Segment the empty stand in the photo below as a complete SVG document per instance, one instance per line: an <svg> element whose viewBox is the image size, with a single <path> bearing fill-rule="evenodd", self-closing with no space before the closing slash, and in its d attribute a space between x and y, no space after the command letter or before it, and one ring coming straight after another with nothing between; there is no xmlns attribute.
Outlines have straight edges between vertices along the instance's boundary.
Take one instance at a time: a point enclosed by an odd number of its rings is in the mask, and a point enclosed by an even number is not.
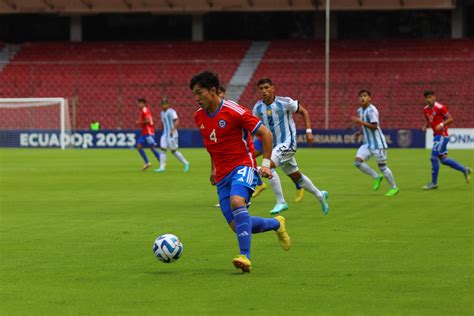
<svg viewBox="0 0 474 316"><path fill-rule="evenodd" d="M180 115L181 127L194 129L193 114L196 106L188 86L190 78L197 72L208 69L218 72L223 83L228 83L251 42L241 41L211 41L198 43L186 42L168 42L152 43L146 42L38 43L25 43L12 61L0 73L0 97L66 97L74 108L75 127L79 129L87 128L91 120L99 120L104 128L135 128L135 121L138 115L135 102L138 97L147 97L154 114L158 114L160 100L165 94ZM335 41L331 43L330 108L330 128L351 128L350 118L357 108L357 92L364 87L373 92L373 103L380 109L383 128L418 128L424 123L421 111L423 104L422 92L426 89L435 89L440 102L447 104L454 117L456 127L474 127L474 111L470 105L474 92L474 40L392 40L388 41ZM324 45L323 41L273 41L238 102L251 108L258 98L255 84L259 78L267 76L273 79L278 95L290 96L309 109L314 128L324 127L324 90L325 84Z"/></svg>

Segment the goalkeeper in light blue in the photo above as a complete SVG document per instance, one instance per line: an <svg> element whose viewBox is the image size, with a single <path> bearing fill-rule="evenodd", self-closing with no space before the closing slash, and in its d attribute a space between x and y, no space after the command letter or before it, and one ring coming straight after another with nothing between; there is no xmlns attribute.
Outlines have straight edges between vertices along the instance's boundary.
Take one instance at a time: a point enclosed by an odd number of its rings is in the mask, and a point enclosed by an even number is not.
<svg viewBox="0 0 474 316"><path fill-rule="evenodd" d="M379 113L377 109L371 102L371 92L367 90L362 90L358 93L360 106L357 112L359 116L351 118L354 123L360 126L364 137L364 143L359 149L356 155L354 165L362 172L370 176L374 179L373 191L378 190L384 177L390 185L390 190L384 195L389 196L395 196L399 191L392 172L387 165L387 143L380 127L379 117ZM375 156L379 169L383 174L379 174L375 171L366 163L372 156Z"/></svg>
<svg viewBox="0 0 474 316"><path fill-rule="evenodd" d="M154 171L162 174L166 169L166 151L169 149L172 153L183 165L183 170L185 173L189 171L190 164L185 158L182 153L178 151L178 132L177 128L179 124L178 116L175 110L171 108L169 103L166 97L161 100L162 111L161 114L161 119L163 126L162 134L160 140L160 167Z"/></svg>

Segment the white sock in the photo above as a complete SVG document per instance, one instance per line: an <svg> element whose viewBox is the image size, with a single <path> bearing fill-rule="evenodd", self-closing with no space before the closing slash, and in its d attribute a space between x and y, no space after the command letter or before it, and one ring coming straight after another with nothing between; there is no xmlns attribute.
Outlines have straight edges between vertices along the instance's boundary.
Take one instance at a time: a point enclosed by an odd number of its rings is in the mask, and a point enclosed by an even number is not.
<svg viewBox="0 0 474 316"><path fill-rule="evenodd" d="M316 187L308 177L303 174L301 174L302 176L300 180L299 179L299 184L306 190L314 195L321 201L323 200L323 195L321 191Z"/></svg>
<svg viewBox="0 0 474 316"><path fill-rule="evenodd" d="M174 154L176 158L184 164L187 164L188 162L184 157L179 151L176 151L172 154Z"/></svg>
<svg viewBox="0 0 474 316"><path fill-rule="evenodd" d="M369 175L375 179L379 178L378 177L378 173L373 170L367 163L363 162L358 165L355 166L362 171L364 173Z"/></svg>
<svg viewBox="0 0 474 316"><path fill-rule="evenodd" d="M279 175L278 174L275 169L271 169L273 178L269 180L271 186L275 194L277 203L285 203L285 199L284 198L281 184Z"/></svg>
<svg viewBox="0 0 474 316"><path fill-rule="evenodd" d="M166 166L166 151L162 150L160 150L160 168L165 168Z"/></svg>
<svg viewBox="0 0 474 316"><path fill-rule="evenodd" d="M396 188L397 186L394 179L393 174L390 169L389 169L388 166L384 167L382 171L382 168L381 170L385 178L389 183L391 186L391 188Z"/></svg>

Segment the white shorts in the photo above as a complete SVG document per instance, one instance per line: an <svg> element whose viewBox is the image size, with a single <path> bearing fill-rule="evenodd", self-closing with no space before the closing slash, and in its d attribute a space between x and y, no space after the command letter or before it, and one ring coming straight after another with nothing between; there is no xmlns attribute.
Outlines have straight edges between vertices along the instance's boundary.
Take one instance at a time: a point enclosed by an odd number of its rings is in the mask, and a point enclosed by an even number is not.
<svg viewBox="0 0 474 316"><path fill-rule="evenodd" d="M160 139L160 148L164 149L168 149L174 151L178 149L178 136L172 137L170 137L166 135L162 135Z"/></svg>
<svg viewBox="0 0 474 316"><path fill-rule="evenodd" d="M367 144L363 144L358 150L356 156L357 157L362 159L365 161L369 160L373 155L376 159L377 163L385 163L387 160L387 149L382 148L378 149L369 149L368 145Z"/></svg>
<svg viewBox="0 0 474 316"><path fill-rule="evenodd" d="M280 167L283 172L287 175L291 174L299 170L296 160L294 156L297 151L293 149L289 149L288 145L280 144L274 147L272 151L271 160L275 163L276 167Z"/></svg>

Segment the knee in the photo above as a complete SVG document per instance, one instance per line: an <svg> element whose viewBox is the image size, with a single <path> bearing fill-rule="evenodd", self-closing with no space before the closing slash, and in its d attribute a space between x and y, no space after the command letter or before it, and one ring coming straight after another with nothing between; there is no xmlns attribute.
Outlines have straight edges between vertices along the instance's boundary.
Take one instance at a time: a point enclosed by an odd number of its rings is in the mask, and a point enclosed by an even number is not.
<svg viewBox="0 0 474 316"><path fill-rule="evenodd" d="M238 208L246 206L246 202L244 198L240 196L237 195L230 197L231 207L233 210Z"/></svg>
<svg viewBox="0 0 474 316"><path fill-rule="evenodd" d="M387 164L385 163L380 163L378 164L379 170L381 170L382 172L387 169Z"/></svg>
<svg viewBox="0 0 474 316"><path fill-rule="evenodd" d="M355 159L354 164L354 166L358 168L362 165L363 161L359 159Z"/></svg>
<svg viewBox="0 0 474 316"><path fill-rule="evenodd" d="M292 173L288 175L292 180L293 182L297 183L301 180L302 176L302 174L298 171L293 173Z"/></svg>

